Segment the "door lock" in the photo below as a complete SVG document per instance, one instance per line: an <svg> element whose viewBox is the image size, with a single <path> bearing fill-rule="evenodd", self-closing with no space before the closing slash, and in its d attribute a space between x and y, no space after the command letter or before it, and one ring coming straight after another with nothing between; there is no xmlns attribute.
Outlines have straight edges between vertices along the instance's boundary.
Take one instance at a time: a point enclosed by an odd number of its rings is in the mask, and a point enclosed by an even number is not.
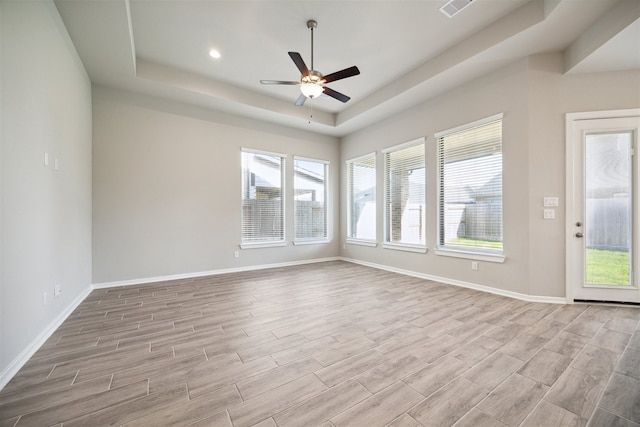
<svg viewBox="0 0 640 427"><path fill-rule="evenodd" d="M582 226L582 222L578 221L575 225L578 227Z"/></svg>

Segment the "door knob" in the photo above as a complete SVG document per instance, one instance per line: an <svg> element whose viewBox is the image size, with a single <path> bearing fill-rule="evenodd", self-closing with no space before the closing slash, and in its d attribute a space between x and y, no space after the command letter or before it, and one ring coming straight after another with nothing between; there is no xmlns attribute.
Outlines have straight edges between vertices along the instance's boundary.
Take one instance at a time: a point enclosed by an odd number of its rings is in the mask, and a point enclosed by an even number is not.
<svg viewBox="0 0 640 427"><path fill-rule="evenodd" d="M577 232L575 235L576 237L581 238L585 235L581 232Z"/></svg>

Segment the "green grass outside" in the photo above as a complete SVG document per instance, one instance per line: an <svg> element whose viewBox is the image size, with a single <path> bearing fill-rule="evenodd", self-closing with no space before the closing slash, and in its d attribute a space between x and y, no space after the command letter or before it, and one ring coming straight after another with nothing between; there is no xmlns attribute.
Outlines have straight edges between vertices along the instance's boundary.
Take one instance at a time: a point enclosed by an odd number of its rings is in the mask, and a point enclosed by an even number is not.
<svg viewBox="0 0 640 427"><path fill-rule="evenodd" d="M586 275L585 280L587 284L604 285L629 285L629 252L594 249L587 248L586 253Z"/></svg>
<svg viewBox="0 0 640 427"><path fill-rule="evenodd" d="M466 247L476 247L490 249L494 249L501 250L503 247L503 241L495 241L475 239L467 238L460 238L453 239L447 242L447 244Z"/></svg>
<svg viewBox="0 0 640 427"><path fill-rule="evenodd" d="M597 285L618 285L625 286L629 285L629 252L594 249L586 249L586 283ZM475 247L499 250L503 248L503 243L499 241L493 241L465 238L457 238L446 242L448 244L465 247Z"/></svg>

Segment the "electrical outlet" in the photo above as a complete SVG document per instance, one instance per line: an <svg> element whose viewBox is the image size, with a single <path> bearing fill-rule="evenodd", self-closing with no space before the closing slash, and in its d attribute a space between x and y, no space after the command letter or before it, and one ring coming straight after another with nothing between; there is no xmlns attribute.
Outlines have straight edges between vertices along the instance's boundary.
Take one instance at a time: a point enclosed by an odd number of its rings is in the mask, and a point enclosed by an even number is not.
<svg viewBox="0 0 640 427"><path fill-rule="evenodd" d="M239 258L239 251L234 251L234 258Z"/></svg>
<svg viewBox="0 0 640 427"><path fill-rule="evenodd" d="M54 297L58 297L62 292L61 285L60 286L59 284L54 286Z"/></svg>
<svg viewBox="0 0 640 427"><path fill-rule="evenodd" d="M475 271L479 270L478 269L478 262L476 261L472 261L471 264L471 269Z"/></svg>

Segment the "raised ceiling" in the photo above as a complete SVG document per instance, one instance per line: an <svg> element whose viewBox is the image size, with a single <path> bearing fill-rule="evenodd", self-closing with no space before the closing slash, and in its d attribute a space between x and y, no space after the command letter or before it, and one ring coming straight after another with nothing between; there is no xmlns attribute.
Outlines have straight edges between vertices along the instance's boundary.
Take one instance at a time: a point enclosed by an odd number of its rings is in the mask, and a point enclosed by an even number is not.
<svg viewBox="0 0 640 427"><path fill-rule="evenodd" d="M640 2L636 0L476 0L451 19L438 11L446 0L340 1L298 1L93 0L54 0L92 83L175 100L220 111L331 135L342 136L409 107L492 70L529 55L547 52L564 52L566 72L594 72L628 69L640 70ZM262 86L260 79L299 80L299 73L286 52L298 51L310 66L310 38L306 23L310 18L319 21L315 36L315 68L325 74L355 65L361 70L361 75L330 84L332 88L352 97L346 105L326 96L310 101L302 108L293 105L299 93L297 86ZM223 55L214 61L207 53L214 47Z"/></svg>

